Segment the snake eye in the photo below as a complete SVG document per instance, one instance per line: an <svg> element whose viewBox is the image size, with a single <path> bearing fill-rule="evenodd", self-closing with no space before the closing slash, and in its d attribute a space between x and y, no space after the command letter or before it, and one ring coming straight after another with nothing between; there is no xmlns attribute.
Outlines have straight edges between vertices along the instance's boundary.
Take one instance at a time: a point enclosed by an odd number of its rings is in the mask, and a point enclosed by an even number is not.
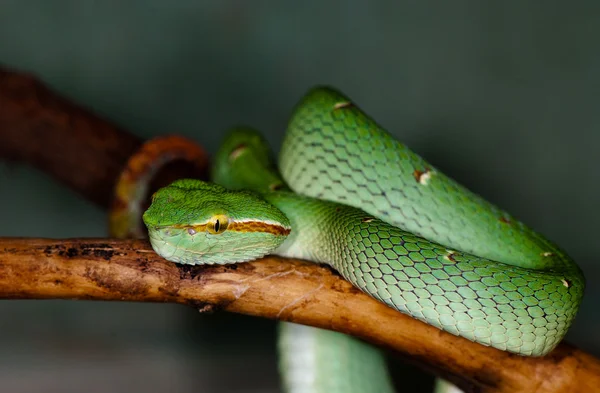
<svg viewBox="0 0 600 393"><path fill-rule="evenodd" d="M211 218L207 224L207 229L209 233L214 234L220 234L224 232L227 228L229 224L229 221L226 215L216 215Z"/></svg>

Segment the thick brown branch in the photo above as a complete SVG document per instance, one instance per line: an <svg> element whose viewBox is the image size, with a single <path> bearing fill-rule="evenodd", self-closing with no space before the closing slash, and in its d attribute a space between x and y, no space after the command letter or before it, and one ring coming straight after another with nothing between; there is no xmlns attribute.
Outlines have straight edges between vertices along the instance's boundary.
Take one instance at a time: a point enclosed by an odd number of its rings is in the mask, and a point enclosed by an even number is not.
<svg viewBox="0 0 600 393"><path fill-rule="evenodd" d="M395 311L365 295L327 268L304 262L270 257L250 263L226 266L184 267L167 262L155 254L146 241L124 241L101 239L80 239L60 241L41 239L0 239L0 298L116 300L123 301L171 302L188 305L204 310L221 310L295 322L339 331L357 336L405 355L407 359L436 372L470 390L479 388L491 392L600 392L600 361L567 344L562 344L548 356L541 358L525 358L482 346L440 331Z"/></svg>
<svg viewBox="0 0 600 393"><path fill-rule="evenodd" d="M107 208L111 200L115 182L131 154L139 148L142 140L111 124L90 112L57 95L33 77L19 73L10 72L0 67L0 158L29 163L44 171L88 199ZM156 185L165 185L175 179L184 176L204 178L206 173L192 172L193 166L174 163L157 175Z"/></svg>

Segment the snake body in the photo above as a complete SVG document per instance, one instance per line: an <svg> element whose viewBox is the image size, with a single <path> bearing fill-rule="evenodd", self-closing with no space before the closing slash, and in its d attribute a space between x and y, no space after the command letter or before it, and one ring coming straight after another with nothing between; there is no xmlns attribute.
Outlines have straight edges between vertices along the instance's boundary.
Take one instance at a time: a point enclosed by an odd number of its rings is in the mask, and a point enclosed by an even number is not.
<svg viewBox="0 0 600 393"><path fill-rule="evenodd" d="M328 264L358 288L394 309L451 333L485 345L522 355L541 356L553 349L564 336L578 310L584 291L585 281L581 270L560 248L510 215L455 182L394 138L343 94L330 88L318 87L309 91L294 110L280 151L277 171L271 161L262 137L250 129L237 129L230 133L216 157L213 180L221 185L192 180L182 180L158 191L144 217L153 247L160 255L174 262L194 264L243 262L271 253Z"/></svg>

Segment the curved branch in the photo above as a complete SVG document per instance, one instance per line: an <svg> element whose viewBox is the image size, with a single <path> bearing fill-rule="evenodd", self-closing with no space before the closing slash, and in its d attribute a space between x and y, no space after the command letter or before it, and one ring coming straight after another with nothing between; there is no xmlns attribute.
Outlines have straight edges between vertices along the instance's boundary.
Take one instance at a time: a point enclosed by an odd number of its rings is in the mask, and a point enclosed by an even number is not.
<svg viewBox="0 0 600 393"><path fill-rule="evenodd" d="M392 350L452 381L468 391L479 390L492 392L600 392L600 361L564 342L545 358L521 357L480 345L448 334L395 311L359 291L328 268L301 261L271 257L244 264L220 266L181 266L166 261L155 254L148 242L99 239L50 240L46 239L0 239L0 299L73 299L160 302L170 302L192 306L204 311L221 310L299 323L347 333Z"/></svg>
<svg viewBox="0 0 600 393"><path fill-rule="evenodd" d="M85 109L61 97L32 76L21 73L11 72L0 67L0 158L28 163L45 172L51 174L54 178L93 202L107 208L111 201L115 183L129 157L141 146L142 140ZM201 178L206 178L207 166L201 170L188 164L178 162L165 167L156 177L152 188L163 186L182 176Z"/></svg>

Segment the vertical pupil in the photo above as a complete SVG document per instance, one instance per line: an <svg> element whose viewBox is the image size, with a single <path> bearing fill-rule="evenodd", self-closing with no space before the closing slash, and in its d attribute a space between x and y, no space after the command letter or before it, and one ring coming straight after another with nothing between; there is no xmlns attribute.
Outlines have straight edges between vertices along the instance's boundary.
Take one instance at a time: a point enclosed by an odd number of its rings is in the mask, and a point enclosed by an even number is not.
<svg viewBox="0 0 600 393"><path fill-rule="evenodd" d="M215 232L219 232L220 227L220 223L218 219L215 222L215 224L214 228Z"/></svg>

